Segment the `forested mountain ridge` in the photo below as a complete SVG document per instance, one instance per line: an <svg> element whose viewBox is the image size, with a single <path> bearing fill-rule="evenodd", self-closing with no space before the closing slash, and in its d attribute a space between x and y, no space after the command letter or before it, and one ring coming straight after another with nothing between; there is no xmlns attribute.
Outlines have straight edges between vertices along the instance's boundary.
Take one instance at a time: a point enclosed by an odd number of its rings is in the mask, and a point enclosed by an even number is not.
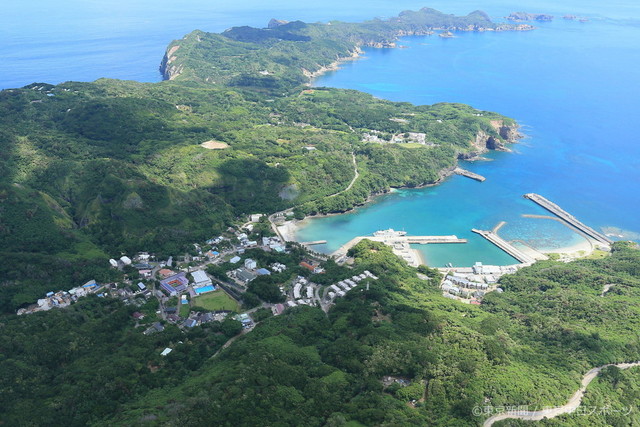
<svg viewBox="0 0 640 427"><path fill-rule="evenodd" d="M295 206L305 213L343 211L366 201L371 194L387 191L391 187L423 185L436 182L444 171L454 166L458 156L466 156L484 149L476 144L480 134L500 145L511 142L503 130L517 127L512 119L459 104L422 106L384 101L356 91L300 88L289 95L269 98L260 92L189 82L140 83L102 79L93 83L36 84L0 92L1 169L0 188L0 252L9 261L1 267L5 293L1 305L3 311L13 311L23 304L32 303L52 288L69 287L84 280L112 281L114 272L107 269L109 256L146 250L166 257L183 250L187 244L203 240L233 224L239 216L252 213L268 213ZM397 135L402 139L411 132L424 134L425 144L390 144L388 140ZM361 175L350 190L330 199L324 197L344 190L354 177L354 155ZM381 142L363 142L367 134L374 134ZM200 144L210 141L223 149L207 149Z"/></svg>
<svg viewBox="0 0 640 427"><path fill-rule="evenodd" d="M404 11L397 16L386 20L379 19L357 23L334 21L323 23L288 22L272 20L269 28L233 27L219 34L205 32L197 30L170 44L162 61L161 70L166 79L198 81L214 84L239 87L249 87L265 90L285 90L308 82L310 76L331 66L338 60L357 56L361 47L393 47L399 36L433 34L434 30L453 31L524 31L533 29L531 25L495 23L483 11L475 11L466 16L449 15L430 8L424 8L417 11Z"/></svg>

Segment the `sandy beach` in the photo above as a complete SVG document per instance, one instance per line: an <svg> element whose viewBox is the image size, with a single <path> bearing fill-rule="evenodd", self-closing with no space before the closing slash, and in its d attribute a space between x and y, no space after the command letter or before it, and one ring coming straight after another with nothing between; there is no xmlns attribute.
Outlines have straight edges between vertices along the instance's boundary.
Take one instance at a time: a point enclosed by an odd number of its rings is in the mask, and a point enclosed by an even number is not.
<svg viewBox="0 0 640 427"><path fill-rule="evenodd" d="M578 258L590 255L594 251L597 242L589 238L583 237L582 240L574 245L554 249L540 250L538 251L547 254L554 253L563 255L570 258Z"/></svg>
<svg viewBox="0 0 640 427"><path fill-rule="evenodd" d="M282 225L276 226L280 234L285 241L296 241L296 235L298 228L307 220L287 220Z"/></svg>

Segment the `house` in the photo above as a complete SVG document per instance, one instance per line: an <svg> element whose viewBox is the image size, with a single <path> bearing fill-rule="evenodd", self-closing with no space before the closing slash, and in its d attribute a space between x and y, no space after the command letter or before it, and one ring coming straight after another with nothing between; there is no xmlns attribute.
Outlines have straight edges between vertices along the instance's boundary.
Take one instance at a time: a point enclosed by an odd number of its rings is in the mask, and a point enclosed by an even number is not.
<svg viewBox="0 0 640 427"><path fill-rule="evenodd" d="M193 272L192 271L191 275L194 281L194 287L198 288L206 286L210 286L212 285L212 281L206 273L205 271L201 270L197 270Z"/></svg>
<svg viewBox="0 0 640 427"><path fill-rule="evenodd" d="M167 356L170 352L171 354L172 349L170 348L166 348L160 353L162 357L163 356Z"/></svg>
<svg viewBox="0 0 640 427"><path fill-rule="evenodd" d="M241 269L236 270L236 278L245 284L246 284L255 279L257 275L255 275L244 268L239 268Z"/></svg>
<svg viewBox="0 0 640 427"><path fill-rule="evenodd" d="M118 261L117 261L114 259L109 259L109 261L110 265L114 268L117 268L118 266Z"/></svg>
<svg viewBox="0 0 640 427"><path fill-rule="evenodd" d="M300 290L301 292L302 284L300 283L296 283L294 287L293 294L295 299L300 299L301 297Z"/></svg>
<svg viewBox="0 0 640 427"><path fill-rule="evenodd" d="M242 259L238 256L235 256L231 258L229 262L233 264L237 263Z"/></svg>
<svg viewBox="0 0 640 427"><path fill-rule="evenodd" d="M256 261L250 258L247 258L244 263L245 268L252 270L256 269L257 265Z"/></svg>
<svg viewBox="0 0 640 427"><path fill-rule="evenodd" d="M279 263L276 262L276 263L271 264L270 267L271 267L273 271L280 272L281 272L287 269L286 265Z"/></svg>
<svg viewBox="0 0 640 427"><path fill-rule="evenodd" d="M151 276L152 270L148 269L142 269L144 270L139 270L139 274L144 278L151 278Z"/></svg>
<svg viewBox="0 0 640 427"><path fill-rule="evenodd" d="M302 267L307 269L316 274L322 273L325 271L321 267L312 265L313 264L303 261L299 264Z"/></svg>
<svg viewBox="0 0 640 427"><path fill-rule="evenodd" d="M256 274L259 275L270 275L271 273L268 269L264 268L260 268L256 270Z"/></svg>
<svg viewBox="0 0 640 427"><path fill-rule="evenodd" d="M164 326L159 322L155 322L154 324L143 332L144 335L149 335L157 332L161 332L164 330Z"/></svg>
<svg viewBox="0 0 640 427"><path fill-rule="evenodd" d="M145 317L143 313L138 312L134 312L132 315L133 318L137 320L141 320Z"/></svg>
<svg viewBox="0 0 640 427"><path fill-rule="evenodd" d="M165 278L171 276L175 274L175 272L169 269L162 269L158 271L158 274L163 278Z"/></svg>
<svg viewBox="0 0 640 427"><path fill-rule="evenodd" d="M219 252L217 251L210 250L205 253L205 257L206 256L211 259L212 258L217 258L219 256Z"/></svg>
<svg viewBox="0 0 640 427"><path fill-rule="evenodd" d="M260 219L265 215L263 214L253 214L251 215L250 216L250 221L254 223L256 223L260 221Z"/></svg>
<svg viewBox="0 0 640 427"><path fill-rule="evenodd" d="M183 324L185 327L192 328L196 326L197 324L197 320L195 319L193 319L189 318L191 319L186 319Z"/></svg>
<svg viewBox="0 0 640 427"><path fill-rule="evenodd" d="M283 304L277 304L271 308L274 316L281 314L284 310L284 308L285 308Z"/></svg>
<svg viewBox="0 0 640 427"><path fill-rule="evenodd" d="M127 256L123 256L120 258L120 262L124 265L127 266L132 264L132 260L128 257Z"/></svg>
<svg viewBox="0 0 640 427"><path fill-rule="evenodd" d="M133 264L133 267L137 269L138 270L148 270L153 269L153 266L147 263L136 263L138 264Z"/></svg>
<svg viewBox="0 0 640 427"><path fill-rule="evenodd" d="M253 322L247 313L243 313L238 315L235 318L236 320L241 322L243 325L244 326L250 325Z"/></svg>
<svg viewBox="0 0 640 427"><path fill-rule="evenodd" d="M253 224L249 224L244 227L247 231L251 233L252 231L253 233L254 226Z"/></svg>

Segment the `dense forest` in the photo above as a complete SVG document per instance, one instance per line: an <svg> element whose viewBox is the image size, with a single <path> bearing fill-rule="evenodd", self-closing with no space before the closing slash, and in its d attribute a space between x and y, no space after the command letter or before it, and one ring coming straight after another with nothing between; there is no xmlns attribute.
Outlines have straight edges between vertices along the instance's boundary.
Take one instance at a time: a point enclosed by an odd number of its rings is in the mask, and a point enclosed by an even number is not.
<svg viewBox="0 0 640 427"><path fill-rule="evenodd" d="M520 31L534 29L530 25L495 23L483 11L475 11L466 16L449 15L430 8L424 8L417 11L404 11L397 16L386 20L377 19L360 23L349 23L337 21L311 24L299 21L291 22L272 20L268 28L236 27L227 30L220 34L208 33L197 30L170 44L161 67L166 79L196 81L238 87L247 87L268 92L285 90L308 82L309 76L335 63L337 59L353 57L358 54L362 46L385 47L394 47L399 36L433 34L435 30L450 31Z"/></svg>
<svg viewBox="0 0 640 427"><path fill-rule="evenodd" d="M215 356L221 345L240 330L237 322L216 323L184 333L173 327L152 336L143 336L130 315L133 309L110 299L91 298L68 309L27 316L4 317L1 327L0 419L7 425L252 425L356 426L361 425L478 425L484 417L474 415L474 407L527 405L531 408L562 405L578 387L582 375L592 367L607 363L640 360L639 320L640 300L640 250L628 244L616 243L611 257L567 263L544 261L500 280L505 293L491 293L480 308L442 298L434 272L421 269L434 278L426 281L382 244L364 241L352 249L356 272L367 268L381 279L361 285L342 299L326 314L318 308L300 307L262 321L255 329ZM621 409L635 404L640 396L640 368L623 371L608 368L589 388L584 404ZM612 411L587 416L565 416L546 425L636 425L640 419L636 409L627 414ZM167 358L158 355L166 345L175 349ZM614 285L601 297L604 284ZM526 425L505 421L502 425Z"/></svg>

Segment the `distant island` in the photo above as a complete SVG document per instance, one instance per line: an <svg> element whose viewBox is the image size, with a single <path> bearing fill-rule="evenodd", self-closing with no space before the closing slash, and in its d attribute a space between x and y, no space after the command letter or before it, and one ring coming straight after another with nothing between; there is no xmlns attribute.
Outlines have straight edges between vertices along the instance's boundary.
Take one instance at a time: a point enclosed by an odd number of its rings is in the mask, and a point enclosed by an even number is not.
<svg viewBox="0 0 640 427"><path fill-rule="evenodd" d="M417 11L404 11L397 16L386 20L378 19L361 23L347 23L338 21L310 24L298 21L290 22L272 19L267 28L235 27L218 34L195 31L171 43L168 48L160 68L165 79L192 80L232 86L254 86L270 88L303 84L327 70L335 68L337 62L359 56L362 47L395 47L399 37L414 35L429 35L441 30L446 37L451 31L528 31L535 28L529 24L495 23L483 11L476 11L462 17L446 14L426 7Z"/></svg>

